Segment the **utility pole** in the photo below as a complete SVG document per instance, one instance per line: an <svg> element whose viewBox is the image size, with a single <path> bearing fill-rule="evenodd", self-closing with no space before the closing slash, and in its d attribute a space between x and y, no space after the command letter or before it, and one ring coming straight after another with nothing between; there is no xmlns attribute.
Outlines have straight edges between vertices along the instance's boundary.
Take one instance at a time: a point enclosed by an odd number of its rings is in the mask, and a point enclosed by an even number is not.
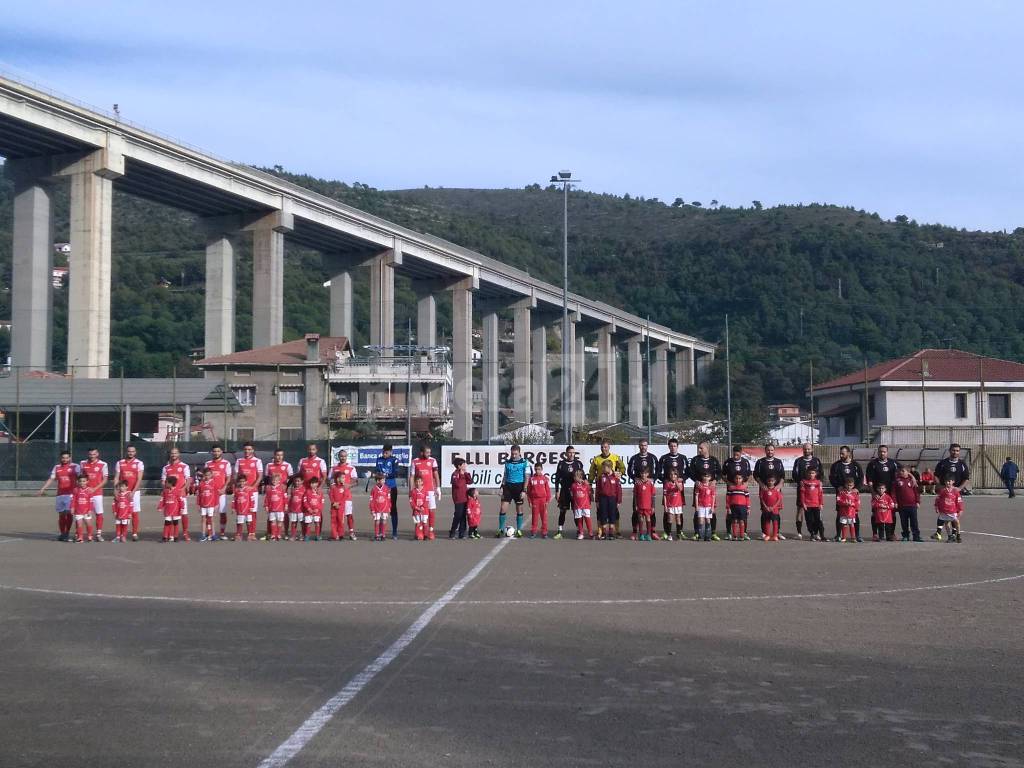
<svg viewBox="0 0 1024 768"><path fill-rule="evenodd" d="M732 415L731 412L731 376L730 353L729 318L727 313L725 319L726 382L727 410L727 420L728 444L730 452L733 444Z"/></svg>

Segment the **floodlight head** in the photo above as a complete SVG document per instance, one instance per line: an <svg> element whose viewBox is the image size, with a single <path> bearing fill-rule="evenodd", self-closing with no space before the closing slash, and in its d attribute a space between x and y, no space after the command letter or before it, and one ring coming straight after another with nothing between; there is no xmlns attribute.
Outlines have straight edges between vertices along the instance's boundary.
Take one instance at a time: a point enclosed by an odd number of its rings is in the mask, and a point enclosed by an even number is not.
<svg viewBox="0 0 1024 768"><path fill-rule="evenodd" d="M558 176L563 180L571 178L572 174L570 170L560 170Z"/></svg>
<svg viewBox="0 0 1024 768"><path fill-rule="evenodd" d="M552 176L550 180L551 183L555 183L559 182L559 178L557 176L553 175Z"/></svg>

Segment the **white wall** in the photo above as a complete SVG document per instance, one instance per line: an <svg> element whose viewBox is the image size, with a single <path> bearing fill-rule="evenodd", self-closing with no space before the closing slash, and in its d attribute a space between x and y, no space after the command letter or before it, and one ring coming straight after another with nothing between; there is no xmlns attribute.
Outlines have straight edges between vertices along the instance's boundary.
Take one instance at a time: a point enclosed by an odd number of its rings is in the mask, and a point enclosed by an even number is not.
<svg viewBox="0 0 1024 768"><path fill-rule="evenodd" d="M886 419L883 423L892 426L920 426L923 422L930 426L974 426L981 423L978 417L979 390L949 389L945 390L926 390L924 419L922 423L922 411L921 392L912 390L886 391ZM985 388L984 420L986 425L1024 425L1024 392ZM988 395L1008 392L1011 396L1011 417L1007 419L993 419L989 411ZM966 418L955 418L955 392L967 392Z"/></svg>

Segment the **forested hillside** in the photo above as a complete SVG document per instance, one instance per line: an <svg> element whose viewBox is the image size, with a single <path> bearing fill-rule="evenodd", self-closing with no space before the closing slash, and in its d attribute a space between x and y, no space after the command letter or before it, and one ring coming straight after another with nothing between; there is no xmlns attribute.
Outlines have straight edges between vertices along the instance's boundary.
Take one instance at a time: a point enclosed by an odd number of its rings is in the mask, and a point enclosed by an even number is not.
<svg viewBox="0 0 1024 768"><path fill-rule="evenodd" d="M570 288L713 341L722 341L726 313L730 318L735 398L752 409L773 401L802 400L812 359L817 379L926 346L955 346L1010 359L1024 359L1024 317L1017 309L1024 301L1024 229L1011 234L966 231L916 223L902 216L892 223L868 212L823 205L727 207L575 192L570 197ZM203 240L191 216L119 194L115 200L113 366L129 375L167 375L173 365L188 376L190 353L203 343ZM561 273L561 190L536 186L517 190L419 189L384 193L362 184L327 181L274 169L285 178L401 224L451 240L557 283ZM327 294L319 254L288 248L286 272L286 337L327 328ZM9 317L11 187L0 182L0 276L4 289L0 317ZM238 244L238 346L249 344L250 275L247 243ZM694 408L720 410L724 391L721 365L712 370L710 389L692 401ZM396 321L402 329L412 307L408 284L399 282ZM66 315L63 305L57 314L55 361L63 361ZM56 241L67 239L67 202L58 194ZM356 326L368 312L365 294L357 290ZM444 334L445 308L442 303L439 323Z"/></svg>

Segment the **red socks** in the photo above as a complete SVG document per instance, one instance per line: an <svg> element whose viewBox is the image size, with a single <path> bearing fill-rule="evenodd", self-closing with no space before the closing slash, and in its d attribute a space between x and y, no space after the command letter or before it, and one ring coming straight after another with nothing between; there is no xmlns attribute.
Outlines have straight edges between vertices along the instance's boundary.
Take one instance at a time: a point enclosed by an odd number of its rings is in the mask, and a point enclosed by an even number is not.
<svg viewBox="0 0 1024 768"><path fill-rule="evenodd" d="M219 517L220 531L220 535L223 536L225 535L227 519L227 513L220 513ZM211 529L212 527L212 519L211 521Z"/></svg>
<svg viewBox="0 0 1024 768"><path fill-rule="evenodd" d="M588 535L593 535L593 531L591 522L591 518L585 516L583 519L585 523Z"/></svg>
<svg viewBox="0 0 1024 768"><path fill-rule="evenodd" d="M240 523L236 523L236 538L242 538L244 531L244 524Z"/></svg>

